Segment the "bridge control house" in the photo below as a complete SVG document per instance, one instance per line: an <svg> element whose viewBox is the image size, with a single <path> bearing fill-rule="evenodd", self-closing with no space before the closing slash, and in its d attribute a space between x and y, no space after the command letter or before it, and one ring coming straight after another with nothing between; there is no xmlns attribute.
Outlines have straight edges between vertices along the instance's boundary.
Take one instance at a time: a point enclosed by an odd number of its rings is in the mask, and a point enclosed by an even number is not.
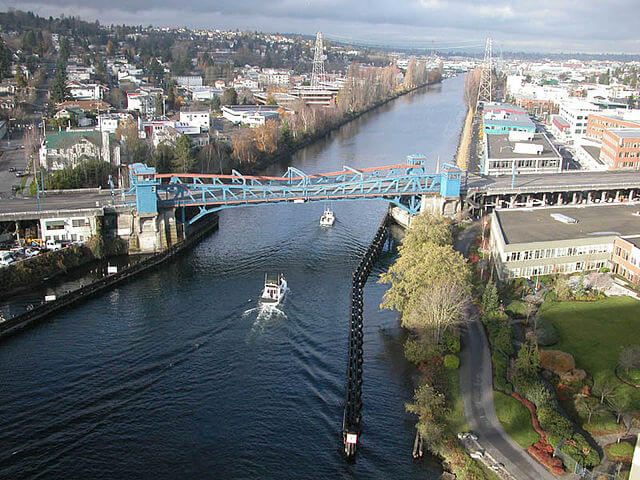
<svg viewBox="0 0 640 480"><path fill-rule="evenodd" d="M634 238L640 236L640 204L627 205L600 205L577 207L550 207L526 209L495 210L491 215L491 253L495 263L498 276L501 280L520 277L528 278L539 275L556 274L567 274L598 269L604 267L620 272L632 281L640 280L640 276L635 276L632 247L637 242ZM630 253L625 256L621 248L626 248ZM614 251L614 244L619 248Z"/></svg>

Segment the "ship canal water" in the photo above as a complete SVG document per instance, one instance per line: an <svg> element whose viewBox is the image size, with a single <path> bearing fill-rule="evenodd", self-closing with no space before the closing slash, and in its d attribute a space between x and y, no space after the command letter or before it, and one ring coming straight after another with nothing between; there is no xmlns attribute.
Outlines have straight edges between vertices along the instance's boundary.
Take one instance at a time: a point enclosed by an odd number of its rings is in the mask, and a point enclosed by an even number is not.
<svg viewBox="0 0 640 480"><path fill-rule="evenodd" d="M336 221L331 228L321 228L318 221L325 207L322 203L268 206L228 210L220 213L220 229L183 256L155 271L0 343L0 478L172 479L177 478L291 478L299 479L344 478L363 479L382 478L427 479L438 477L441 466L431 458L415 463L411 458L415 419L403 411L412 394L412 367L403 359L401 334L396 313L377 309L386 287L375 282L376 275L394 259L388 254L376 268L365 289L365 334L363 435L355 464L346 463L342 455L341 423L345 389L350 275L374 234L387 206L381 201L333 202ZM433 160L449 161L454 155L465 112L462 101L463 77L457 77L399 99L347 125L294 156L292 165L308 173L335 171L345 165L361 168L398 163L408 154L423 153ZM279 307L263 310L258 307L265 272L284 273L290 288ZM276 166L271 173L281 173L285 166Z"/></svg>

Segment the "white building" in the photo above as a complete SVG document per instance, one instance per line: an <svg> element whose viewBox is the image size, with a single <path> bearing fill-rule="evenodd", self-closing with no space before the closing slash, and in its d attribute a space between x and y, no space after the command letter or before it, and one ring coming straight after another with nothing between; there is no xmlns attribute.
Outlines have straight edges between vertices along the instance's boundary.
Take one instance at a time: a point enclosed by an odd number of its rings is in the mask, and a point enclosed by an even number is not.
<svg viewBox="0 0 640 480"><path fill-rule="evenodd" d="M130 120L133 121L132 115L125 113L111 113L107 114L102 114L98 115L97 120L97 130L101 132L106 132L114 134L117 128L122 121Z"/></svg>
<svg viewBox="0 0 640 480"><path fill-rule="evenodd" d="M91 66L90 67L77 65L67 65L66 69L67 75L67 80L70 81L85 82L90 80L95 73L95 67Z"/></svg>
<svg viewBox="0 0 640 480"><path fill-rule="evenodd" d="M222 90L208 86L196 86L192 87L188 87L187 91L191 93L192 101L205 101L213 99L215 96L219 96L222 94Z"/></svg>
<svg viewBox="0 0 640 480"><path fill-rule="evenodd" d="M151 115L155 113L156 103L158 96L163 96L163 91L161 88L151 87L141 87L139 90L131 92L127 92L127 110L132 111L137 111L144 115Z"/></svg>
<svg viewBox="0 0 640 480"><path fill-rule="evenodd" d="M180 112L179 122L191 126L197 127L201 130L198 133L201 131L205 132L209 130L210 126L210 114L208 110L197 110L191 111L185 110Z"/></svg>
<svg viewBox="0 0 640 480"><path fill-rule="evenodd" d="M117 142L112 142L110 135L106 132L100 132L92 130L71 130L62 132L47 134L41 145L39 153L40 163L42 167L50 171L76 167L87 160L98 159L116 165L120 165L120 149Z"/></svg>
<svg viewBox="0 0 640 480"><path fill-rule="evenodd" d="M261 73L258 74L258 81L259 85L264 86L273 85L288 86L290 83L290 72L285 70L269 69L263 69Z"/></svg>
<svg viewBox="0 0 640 480"><path fill-rule="evenodd" d="M108 88L102 85L95 83L84 83L76 81L67 82L67 89L71 98L79 100L100 100L104 98L104 94L108 91Z"/></svg>
<svg viewBox="0 0 640 480"><path fill-rule="evenodd" d="M223 106L221 110L224 118L236 124L246 124L252 127L260 126L265 124L266 120L271 119L275 119L279 117L278 106L252 105L243 105L241 106Z"/></svg>
<svg viewBox="0 0 640 480"><path fill-rule="evenodd" d="M559 108L559 116L568 124L568 128L566 134L568 138L575 141L577 139L585 135L587 127L588 117L590 113L594 113L600 110L597 106L590 102L574 98L571 98L560 103Z"/></svg>
<svg viewBox="0 0 640 480"><path fill-rule="evenodd" d="M202 76L194 75L186 75L184 76L176 76L172 78L176 83L178 87L187 88L197 86L203 86L203 80Z"/></svg>
<svg viewBox="0 0 640 480"><path fill-rule="evenodd" d="M71 216L63 217L43 218L39 219L42 238L46 241L51 240L55 241L66 240L76 242L84 242L97 233L97 217L92 213L88 213L83 216L80 210Z"/></svg>

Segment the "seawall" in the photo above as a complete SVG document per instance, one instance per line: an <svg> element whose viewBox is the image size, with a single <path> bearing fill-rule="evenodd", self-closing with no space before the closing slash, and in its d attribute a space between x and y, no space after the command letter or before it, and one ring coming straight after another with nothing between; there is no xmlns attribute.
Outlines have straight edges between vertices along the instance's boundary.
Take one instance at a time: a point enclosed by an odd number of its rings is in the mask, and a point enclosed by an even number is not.
<svg viewBox="0 0 640 480"><path fill-rule="evenodd" d="M59 297L55 300L41 304L30 310L6 320L0 323L0 339L1 339L44 320L54 314L58 313L87 299L96 294L101 293L150 270L168 261L190 248L211 232L218 228L218 215L211 215L203 218L196 230L190 234L186 240L176 244L164 251L133 264L117 273L105 276L101 279Z"/></svg>

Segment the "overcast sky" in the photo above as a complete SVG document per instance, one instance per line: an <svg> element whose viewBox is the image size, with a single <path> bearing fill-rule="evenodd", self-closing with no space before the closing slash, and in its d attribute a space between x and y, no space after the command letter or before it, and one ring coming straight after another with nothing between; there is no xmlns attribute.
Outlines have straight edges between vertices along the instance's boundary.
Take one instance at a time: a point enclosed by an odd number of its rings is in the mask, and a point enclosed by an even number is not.
<svg viewBox="0 0 640 480"><path fill-rule="evenodd" d="M97 19L103 24L115 24L198 27L226 29L246 29L262 31L313 34L320 29L328 38L388 45L444 48L450 46L458 48L482 44L487 34L493 37L498 50L513 51L616 53L640 53L640 42L638 0L517 0L513 1L485 0L181 0L0 0L0 8L12 7L33 11L43 16L75 15L91 21Z"/></svg>

